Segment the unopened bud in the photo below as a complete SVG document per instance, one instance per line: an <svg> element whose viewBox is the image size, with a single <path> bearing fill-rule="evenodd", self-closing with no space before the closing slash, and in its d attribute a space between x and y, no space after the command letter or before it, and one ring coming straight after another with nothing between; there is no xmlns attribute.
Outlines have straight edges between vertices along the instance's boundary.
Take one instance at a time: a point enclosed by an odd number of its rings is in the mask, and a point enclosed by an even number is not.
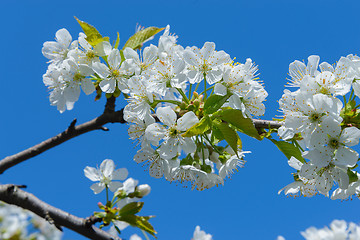
<svg viewBox="0 0 360 240"><path fill-rule="evenodd" d="M143 197L149 194L151 190L151 187L147 184L143 184L141 185L140 185L136 187L136 191L139 192L138 197Z"/></svg>

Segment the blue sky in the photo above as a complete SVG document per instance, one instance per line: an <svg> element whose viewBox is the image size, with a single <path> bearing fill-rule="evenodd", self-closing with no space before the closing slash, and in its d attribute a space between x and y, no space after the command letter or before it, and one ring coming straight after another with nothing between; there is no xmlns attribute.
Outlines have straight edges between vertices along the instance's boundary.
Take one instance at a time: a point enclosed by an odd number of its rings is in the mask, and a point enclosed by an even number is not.
<svg viewBox="0 0 360 240"><path fill-rule="evenodd" d="M216 50L223 50L241 62L250 57L259 66L260 78L269 94L266 103L266 113L263 119L270 119L279 113L277 100L281 97L286 81L289 63L295 60L302 60L313 54L319 55L322 61L333 63L346 54L359 54L360 46L359 1L342 0L268 1L264 0L242 1L135 1L63 1L59 2L14 0L2 3L0 18L1 26L1 42L3 56L0 61L2 71L0 157L11 155L38 143L63 131L75 117L80 124L101 114L105 100L94 102L94 95L88 96L82 94L74 109L61 114L49 104L47 91L41 80L47 68L47 59L40 54L43 42L53 40L56 31L61 28L67 28L75 40L81 30L73 16L92 24L105 36L109 36L111 41L116 39L116 32L120 33L120 46L134 33L136 25L164 27L170 23L172 33L179 35L178 43L184 46L202 46L207 41L216 42ZM196 225L213 235L214 239L275 239L279 234L289 239L302 239L299 232L311 226L322 227L329 224L334 218L360 223L360 218L357 211L360 206L359 200L347 201L333 201L322 196L295 199L277 194L278 190L292 181L292 168L288 166L287 160L270 141L260 142L241 135L244 150L253 151L246 156L246 165L222 186L201 192L170 184L163 179L158 180L150 177L146 170L131 160L137 149L127 135L127 125L108 124L109 132L91 132L71 140L15 167L0 175L0 183L28 184L27 190L47 202L78 216L87 217L97 210L97 202L105 200L105 194L95 195L89 188L92 183L82 174L85 167L98 165L106 158L113 159L118 167L126 167L132 177L152 186L152 193L145 198L144 215L157 215L151 222L157 231L159 240L182 240L191 238ZM64 239L84 239L79 235L65 230ZM124 231L125 238L136 232L135 228L129 228ZM126 105L124 101L118 101L118 110Z"/></svg>

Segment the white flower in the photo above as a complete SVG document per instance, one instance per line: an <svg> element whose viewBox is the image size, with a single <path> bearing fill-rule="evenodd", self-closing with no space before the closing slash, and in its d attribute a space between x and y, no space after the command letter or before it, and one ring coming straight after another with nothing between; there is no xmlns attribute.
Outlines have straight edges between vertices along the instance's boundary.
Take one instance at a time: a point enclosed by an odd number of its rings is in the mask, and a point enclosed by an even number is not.
<svg viewBox="0 0 360 240"><path fill-rule="evenodd" d="M166 179L170 179L170 165L169 161L160 157L159 153L151 148L146 147L138 151L136 155L134 157L135 162L140 163L145 163L148 167L149 172L150 176L157 178L161 178L164 174ZM171 167L177 167L172 165L175 164L173 163L178 164L178 161L171 160L170 162L172 163Z"/></svg>
<svg viewBox="0 0 360 240"><path fill-rule="evenodd" d="M66 96L67 95L68 95L67 99L72 99L76 101L77 101L78 98L80 93L80 89L79 87L80 85L82 89L86 95L88 95L95 91L95 89L94 85L90 79L85 77L87 77L94 73L92 69L88 66L84 64L78 64L71 58L64 61L64 65L66 70L67 70L67 75L63 74L64 80L67 84L64 90Z"/></svg>
<svg viewBox="0 0 360 240"><path fill-rule="evenodd" d="M350 82L348 78L337 78L337 76L331 72L329 71L325 71L318 74L315 78L309 77L305 77L300 84L300 89L302 92L306 92L310 94L322 93L323 94L335 96L340 95L342 96L349 92L351 87L351 80Z"/></svg>
<svg viewBox="0 0 360 240"><path fill-rule="evenodd" d="M128 87L130 91L130 97L126 100L129 102L126 106L124 110L124 114L125 116L129 115L133 115L138 116L138 118L142 120L147 119L148 121L151 117L151 107L150 105L153 101L153 95L145 85L143 80L138 76L134 76L128 80Z"/></svg>
<svg viewBox="0 0 360 240"><path fill-rule="evenodd" d="M121 62L121 58L120 53L118 49L114 49L109 53L108 59L109 67L102 63L98 62L93 63L93 69L103 80L99 84L102 91L106 93L113 93L117 87L122 91L127 93L127 86L126 81L128 77L127 74L128 74L127 70L128 66L125 61L122 65Z"/></svg>
<svg viewBox="0 0 360 240"><path fill-rule="evenodd" d="M320 58L320 57L316 55L312 55L308 57L308 63L306 66L304 63L297 60L293 62L289 65L289 74L291 78L290 80L291 82L287 84L290 87L299 87L302 81L305 76L314 77L318 75L319 71L317 70Z"/></svg>
<svg viewBox="0 0 360 240"><path fill-rule="evenodd" d="M227 149L226 150L232 154L226 162L220 167L219 172L219 176L224 179L226 176L230 178L232 177L230 176L234 173L234 169L236 171L238 171L238 167L243 168L245 162L242 158L244 157L244 153L251 153L248 151L238 151L237 156L232 150L231 152L229 148Z"/></svg>
<svg viewBox="0 0 360 240"><path fill-rule="evenodd" d="M304 153L304 157L310 159L313 163L319 167L326 167L330 162L340 167L353 167L356 163L358 159L359 154L355 151L346 146L356 146L359 142L360 134L360 130L355 127L349 127L342 130L339 124L333 124L329 125L333 131L324 136L325 144L318 146L314 149Z"/></svg>
<svg viewBox="0 0 360 240"><path fill-rule="evenodd" d="M142 60L140 60L138 53L131 48L128 47L124 49L124 56L126 60L131 59L132 64L134 64L134 68L133 68L136 75L140 75L139 74L147 69L155 62L157 58L157 54L158 50L157 47L151 44L149 47L144 48L143 52L142 53Z"/></svg>
<svg viewBox="0 0 360 240"><path fill-rule="evenodd" d="M160 120L167 128L166 128L158 123L154 123L148 126L145 132L145 136L153 145L157 146L160 140L164 139L164 141L161 145L158 151L161 157L165 159L171 159L180 154L182 149L187 154L195 152L196 148L194 141L190 138L181 136L181 134L190 128L199 121L196 115L192 112L188 112L184 114L181 118L177 119L177 115L171 107L159 107L156 112L157 116Z"/></svg>
<svg viewBox="0 0 360 240"><path fill-rule="evenodd" d="M68 58L68 52L73 49L77 48L77 41L71 42L72 38L70 34L65 28L58 30L56 33L56 42L52 41L48 41L43 44L42 52L45 57L51 60L52 63L58 66L60 66L64 60Z"/></svg>
<svg viewBox="0 0 360 240"><path fill-rule="evenodd" d="M149 72L149 78L147 82L147 86L152 92L162 95L160 96L165 96L171 88L180 88L184 90L186 87L186 76L183 72L185 65L184 61L178 57L173 57L171 58L164 58L166 59L156 61L153 66L154 70Z"/></svg>
<svg viewBox="0 0 360 240"><path fill-rule="evenodd" d="M298 94L295 98L297 103L298 111L292 112L287 112L285 123L285 127L292 129L296 133L301 132L303 136L308 147L312 147L324 144L326 134L329 134L333 132L333 130L330 126L341 123L342 119L339 115L342 107L342 104L340 100L335 98L331 98L327 96L322 94L318 94L311 96L303 94Z"/></svg>
<svg viewBox="0 0 360 240"><path fill-rule="evenodd" d="M100 62L99 56L103 57L109 55L112 49L112 48L111 44L107 41L103 41L99 43L94 47L93 47L87 42L86 38L87 36L83 33L79 33L79 37L78 40L80 47L69 51L68 55L71 56L76 59L79 63L88 65L89 66L93 66L91 65L95 62Z"/></svg>
<svg viewBox="0 0 360 240"><path fill-rule="evenodd" d="M221 80L223 72L220 67L222 64L231 62L230 56L223 51L218 51L220 52L215 51L215 43L211 42L206 42L203 47L199 49L195 47L191 48L187 48L183 53L184 60L189 64L188 69L189 70L188 75L191 84L198 83L206 76L206 80L209 84L213 84Z"/></svg>
<svg viewBox="0 0 360 240"><path fill-rule="evenodd" d="M115 182L112 180L123 180L127 178L128 172L126 168L123 168L115 170L115 166L113 161L109 159L105 159L101 164L99 169L87 166L84 170L84 175L92 181L99 181L99 183L95 183L90 187L94 192L96 194L100 193L105 187L110 189L113 192L117 190L118 188L123 186L124 185L120 182Z"/></svg>

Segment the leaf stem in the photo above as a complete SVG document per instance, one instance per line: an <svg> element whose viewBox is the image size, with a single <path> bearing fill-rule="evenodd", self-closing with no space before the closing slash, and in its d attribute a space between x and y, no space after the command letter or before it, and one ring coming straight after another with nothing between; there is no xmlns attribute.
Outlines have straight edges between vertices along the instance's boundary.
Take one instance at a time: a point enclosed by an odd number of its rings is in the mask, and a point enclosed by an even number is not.
<svg viewBox="0 0 360 240"><path fill-rule="evenodd" d="M186 103L189 103L189 100L185 94L182 90L181 88L176 88L178 92L182 95L183 99Z"/></svg>

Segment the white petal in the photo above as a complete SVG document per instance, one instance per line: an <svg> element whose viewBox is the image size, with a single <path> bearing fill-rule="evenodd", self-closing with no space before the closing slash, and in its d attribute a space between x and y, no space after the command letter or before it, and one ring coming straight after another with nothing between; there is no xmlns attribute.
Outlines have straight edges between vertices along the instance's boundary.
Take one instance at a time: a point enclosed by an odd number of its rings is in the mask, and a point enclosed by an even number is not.
<svg viewBox="0 0 360 240"><path fill-rule="evenodd" d="M109 80L105 80L101 81L99 85L102 91L106 93L113 93L115 90L115 85L116 87L115 80L116 79L111 79Z"/></svg>
<svg viewBox="0 0 360 240"><path fill-rule="evenodd" d="M205 42L205 44L204 45L200 51L202 55L203 59L204 60L208 60L210 56L212 56L215 50L215 43L211 42Z"/></svg>
<svg viewBox="0 0 360 240"><path fill-rule="evenodd" d="M112 175L112 180L125 180L127 178L128 174L128 170L125 168L121 168L116 170L115 170Z"/></svg>
<svg viewBox="0 0 360 240"><path fill-rule="evenodd" d="M81 87L85 94L88 95L95 91L95 87L93 83L90 79L86 78L87 79L82 79L81 83Z"/></svg>
<svg viewBox="0 0 360 240"><path fill-rule="evenodd" d="M340 137L340 142L341 142L348 146L354 146L358 144L359 144L360 132L360 131L358 128L354 127L349 127L344 129Z"/></svg>
<svg viewBox="0 0 360 240"><path fill-rule="evenodd" d="M97 169L92 167L87 166L84 170L84 172L85 176L91 180L92 181L100 181L99 173Z"/></svg>
<svg viewBox="0 0 360 240"><path fill-rule="evenodd" d="M110 72L108 68L105 64L98 62L94 62L96 63L93 63L92 67L95 72L99 75L100 75L101 78L106 79L110 74Z"/></svg>
<svg viewBox="0 0 360 240"><path fill-rule="evenodd" d="M72 40L72 38L69 32L64 28L59 30L56 33L56 40L61 44L65 47L63 48L68 48L68 47L70 44Z"/></svg>
<svg viewBox="0 0 360 240"><path fill-rule="evenodd" d="M177 118L176 114L173 109L169 106L167 107L159 107L156 111L157 116L160 120L163 123L169 127L173 126L175 123Z"/></svg>
<svg viewBox="0 0 360 240"><path fill-rule="evenodd" d="M113 161L114 160L106 159L101 163L100 168L100 170L103 174L106 178L107 177L111 176L115 168L115 165Z"/></svg>
<svg viewBox="0 0 360 240"><path fill-rule="evenodd" d="M199 120L195 114L191 111L186 113L185 113L181 118L177 120L177 129L181 131L185 131L192 127L193 126L197 123L199 122Z"/></svg>
<svg viewBox="0 0 360 240"><path fill-rule="evenodd" d="M120 53L118 49L113 49L108 57L108 62L110 66L111 69L118 69L120 66L121 60Z"/></svg>
<svg viewBox="0 0 360 240"><path fill-rule="evenodd" d="M110 182L109 187L110 191L114 192L118 190L119 188L123 187L123 183L119 182Z"/></svg>
<svg viewBox="0 0 360 240"><path fill-rule="evenodd" d="M100 183L94 183L90 188L95 192L93 193L97 194L104 190L105 186L105 184L98 182Z"/></svg>
<svg viewBox="0 0 360 240"><path fill-rule="evenodd" d="M349 148L345 147L339 147L336 152L335 157L336 159L335 164L341 166L349 167L353 167L356 163L358 159L359 155L357 152Z"/></svg>
<svg viewBox="0 0 360 240"><path fill-rule="evenodd" d="M227 94L227 89L224 85L220 83L216 83L214 89L214 94L224 96Z"/></svg>

